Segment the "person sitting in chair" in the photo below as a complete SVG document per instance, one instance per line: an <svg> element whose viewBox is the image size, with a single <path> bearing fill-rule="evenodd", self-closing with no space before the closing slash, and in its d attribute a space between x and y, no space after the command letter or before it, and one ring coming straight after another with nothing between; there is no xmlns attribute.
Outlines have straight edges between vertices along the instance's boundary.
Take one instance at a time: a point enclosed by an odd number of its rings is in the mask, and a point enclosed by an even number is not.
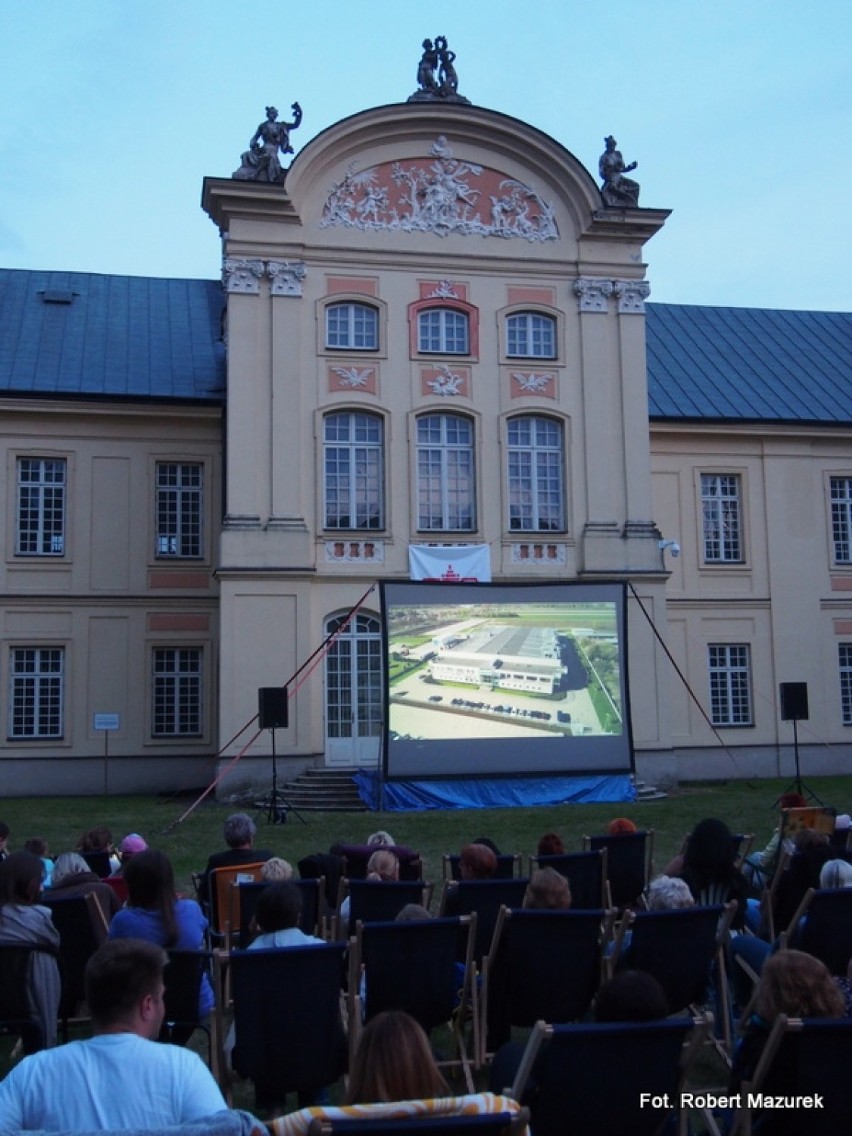
<svg viewBox="0 0 852 1136"><path fill-rule="evenodd" d="M245 864L265 862L272 858L273 854L270 850L258 850L253 847L256 831L256 824L246 813L236 813L227 818L223 827L223 834L227 849L211 854L199 884L199 897L203 902L210 899L210 875L216 869L222 867L237 867Z"/></svg>

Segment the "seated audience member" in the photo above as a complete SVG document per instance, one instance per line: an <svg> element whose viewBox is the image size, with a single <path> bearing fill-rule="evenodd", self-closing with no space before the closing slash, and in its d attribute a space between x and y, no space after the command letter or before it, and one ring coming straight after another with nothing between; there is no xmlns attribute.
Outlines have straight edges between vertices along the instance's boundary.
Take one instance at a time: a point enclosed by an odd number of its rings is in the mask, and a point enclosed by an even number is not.
<svg viewBox="0 0 852 1136"><path fill-rule="evenodd" d="M302 908L301 893L296 885L287 881L269 883L260 894L257 901L253 922L258 934L247 949L263 949L310 945L324 942L324 940L304 933L298 926Z"/></svg>
<svg viewBox="0 0 852 1136"><path fill-rule="evenodd" d="M399 882L399 861L395 853L385 846L379 846L370 857L367 866L366 880L379 883L384 882ZM350 898L347 894L341 903L339 913L342 928L348 928L350 906Z"/></svg>
<svg viewBox="0 0 852 1136"><path fill-rule="evenodd" d="M38 904L42 878L42 863L38 857L27 851L13 852L0 863L0 943L11 945L39 945L58 951L59 936L47 907ZM29 971L28 998L34 1027L21 1033L24 1050L27 1054L56 1044L57 1017L61 987L57 959L47 952L38 952L33 955ZM8 1131L1 1123L0 1131Z"/></svg>
<svg viewBox="0 0 852 1136"><path fill-rule="evenodd" d="M738 930L744 926L748 886L744 876L737 867L732 835L727 825L717 818L705 818L696 824L686 843L682 859L682 866L679 871L675 862L669 864L663 874L677 876L686 881L697 904L706 905L736 901L738 907L731 926Z"/></svg>
<svg viewBox="0 0 852 1136"><path fill-rule="evenodd" d="M429 910L421 904L410 903L403 906L397 914L395 921L402 922L427 920L433 917Z"/></svg>
<svg viewBox="0 0 852 1136"><path fill-rule="evenodd" d="M458 1097L447 1096L448 1087L435 1062L427 1036L417 1022L403 1011L386 1011L377 1015L366 1025L361 1036L350 1073L345 1105L340 1107L322 1106L302 1109L271 1121L269 1126L272 1136L304 1136L314 1118L327 1119L370 1117L393 1119L420 1115L445 1116L520 1111L517 1103L508 1098L490 1093L479 1093Z"/></svg>
<svg viewBox="0 0 852 1136"><path fill-rule="evenodd" d="M391 835L385 830L378 830L368 837L366 842L368 846L372 846L395 847L395 842Z"/></svg>
<svg viewBox="0 0 852 1136"><path fill-rule="evenodd" d="M227 849L210 855L199 885L199 895L202 900L210 899L209 886L211 872L220 867L236 867L246 864L264 862L272 858L273 854L269 849L258 850L253 847L256 833L256 824L246 813L236 813L228 817L224 823L223 834Z"/></svg>
<svg viewBox="0 0 852 1136"><path fill-rule="evenodd" d="M114 877L123 874L123 870L129 860L136 854L148 850L148 845L142 836L136 833L130 833L123 838L119 847L119 868L110 874Z"/></svg>
<svg viewBox="0 0 852 1136"><path fill-rule="evenodd" d="M842 859L827 860L821 868L819 878L819 888L835 890L852 887L852 864Z"/></svg>
<svg viewBox="0 0 852 1136"><path fill-rule="evenodd" d="M546 833L539 839L537 847L537 856L563 855L565 852L564 844L561 838L555 833Z"/></svg>
<svg viewBox="0 0 852 1136"><path fill-rule="evenodd" d="M633 821L628 818L619 817L611 820L607 825L606 830L606 834L611 836L632 834L638 831L637 825Z"/></svg>
<svg viewBox="0 0 852 1136"><path fill-rule="evenodd" d="M695 899L686 881L678 877L662 875L652 880L647 888L646 899L647 909L652 911L684 909L695 905Z"/></svg>
<svg viewBox="0 0 852 1136"><path fill-rule="evenodd" d="M593 1016L595 1021L608 1023L649 1021L666 1018L669 1014L668 1003L664 990L656 978L647 972L636 970L623 970L601 986L593 1004Z"/></svg>
<svg viewBox="0 0 852 1136"><path fill-rule="evenodd" d="M464 880L494 879L497 868L497 853L487 845L479 840L461 847L459 862L459 879Z"/></svg>
<svg viewBox="0 0 852 1136"><path fill-rule="evenodd" d="M743 866L743 872L751 886L759 890L767 884L774 873L782 850L793 851L793 843L791 839L782 837L785 819L783 810L806 807L807 801L801 794L794 792L782 794L778 802L782 811L778 821L768 842L762 850L750 854L746 859Z"/></svg>
<svg viewBox="0 0 852 1136"><path fill-rule="evenodd" d="M49 857L49 846L47 840L43 837L33 837L25 841L24 846L25 850L39 857L43 866L42 889L47 889L51 887L51 883L54 864L53 860Z"/></svg>
<svg viewBox="0 0 852 1136"><path fill-rule="evenodd" d="M826 966L813 956L794 950L781 950L767 959L760 978L754 1012L734 1053L730 1078L730 1088L733 1093L739 1092L744 1081L751 1080L774 1023L781 1013L791 1017L814 1018L839 1018L844 1016L844 999ZM768 1095L783 1094L791 1078L791 1070L782 1048L760 1090ZM760 1121L761 1136L772 1136L776 1133L806 1131L795 1125L791 1128L784 1126L782 1113L764 1112ZM782 1116L782 1122L776 1125L777 1116Z"/></svg>
<svg viewBox="0 0 852 1136"><path fill-rule="evenodd" d="M261 880L269 882L282 882L292 880L294 874L293 869L289 862L277 856L273 856L268 860L264 862L260 872Z"/></svg>
<svg viewBox="0 0 852 1136"><path fill-rule="evenodd" d="M775 929L779 932L785 930L793 918L808 888L819 888L820 873L824 864L835 857L827 835L810 829L800 829L793 838L794 851L778 882L775 895L774 914Z"/></svg>
<svg viewBox="0 0 852 1136"><path fill-rule="evenodd" d="M115 872L120 866L120 860L116 853L111 832L106 826L97 826L83 833L78 843L76 852L83 853L106 852L109 857L110 871Z"/></svg>
<svg viewBox="0 0 852 1136"><path fill-rule="evenodd" d="M44 1132L143 1130L171 1126L206 1118L227 1108L222 1094L198 1053L156 1041L164 1015L163 972L167 959L164 950L150 943L130 939L105 943L89 960L86 970L86 995L95 1035L28 1057L12 1069L0 1085L0 1131L38 1130Z"/></svg>
<svg viewBox="0 0 852 1136"><path fill-rule="evenodd" d="M523 907L530 909L569 909L571 905L571 894L569 880L554 869L549 866L534 872L524 894Z"/></svg>
<svg viewBox="0 0 852 1136"><path fill-rule="evenodd" d="M0 821L0 862L8 857L9 853L7 845L10 834L10 829L7 823Z"/></svg>
<svg viewBox="0 0 852 1136"><path fill-rule="evenodd" d="M176 897L173 869L169 858L160 851L148 849L133 856L124 869L129 894L127 904L114 916L109 926L108 939L141 939L165 948L193 950L204 947L207 920L196 900ZM205 1018L213 1008L214 996L209 977L204 974L199 995L199 1017ZM189 1029L184 1041L194 1032Z"/></svg>
<svg viewBox="0 0 852 1136"><path fill-rule="evenodd" d="M78 898L93 893L97 896L105 915L109 921L119 908L119 903L115 893L88 865L79 853L60 853L54 863L51 887L51 900Z"/></svg>

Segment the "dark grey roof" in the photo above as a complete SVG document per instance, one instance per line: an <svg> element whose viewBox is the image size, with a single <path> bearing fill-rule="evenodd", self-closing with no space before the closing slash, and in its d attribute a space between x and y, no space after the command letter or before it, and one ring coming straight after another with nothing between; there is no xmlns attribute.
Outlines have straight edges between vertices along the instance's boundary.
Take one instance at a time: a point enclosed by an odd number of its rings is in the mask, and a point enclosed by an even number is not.
<svg viewBox="0 0 852 1136"><path fill-rule="evenodd" d="M0 391L32 395L140 398L162 400L225 400L225 362L220 330L224 301L221 285L215 281L147 278L47 271L0 270Z"/></svg>
<svg viewBox="0 0 852 1136"><path fill-rule="evenodd" d="M830 423L852 424L852 313L818 312L649 304L647 308L647 361L649 385L649 410L651 419L679 419Z"/></svg>

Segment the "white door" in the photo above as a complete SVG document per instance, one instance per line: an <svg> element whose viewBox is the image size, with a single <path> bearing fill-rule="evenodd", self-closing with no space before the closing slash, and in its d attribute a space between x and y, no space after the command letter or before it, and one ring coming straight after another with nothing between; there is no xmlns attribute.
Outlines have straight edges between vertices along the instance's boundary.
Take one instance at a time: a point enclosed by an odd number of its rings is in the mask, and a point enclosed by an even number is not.
<svg viewBox="0 0 852 1136"><path fill-rule="evenodd" d="M378 617L357 613L335 639L326 657L326 737L325 754L327 766L376 766L380 761L383 723L383 691L381 625ZM333 634L345 620L345 614L331 617L326 623L326 635Z"/></svg>

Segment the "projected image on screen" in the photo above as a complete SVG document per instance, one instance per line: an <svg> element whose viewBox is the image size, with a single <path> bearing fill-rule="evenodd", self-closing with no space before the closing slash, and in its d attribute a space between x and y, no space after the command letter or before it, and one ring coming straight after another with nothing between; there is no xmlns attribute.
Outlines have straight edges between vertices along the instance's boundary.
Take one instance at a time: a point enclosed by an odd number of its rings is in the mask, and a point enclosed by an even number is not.
<svg viewBox="0 0 852 1136"><path fill-rule="evenodd" d="M621 585L451 585L427 583L384 583L382 590L385 617L387 717L384 772L389 779L503 774L558 773L630 770L631 760L623 630L624 590Z"/></svg>

